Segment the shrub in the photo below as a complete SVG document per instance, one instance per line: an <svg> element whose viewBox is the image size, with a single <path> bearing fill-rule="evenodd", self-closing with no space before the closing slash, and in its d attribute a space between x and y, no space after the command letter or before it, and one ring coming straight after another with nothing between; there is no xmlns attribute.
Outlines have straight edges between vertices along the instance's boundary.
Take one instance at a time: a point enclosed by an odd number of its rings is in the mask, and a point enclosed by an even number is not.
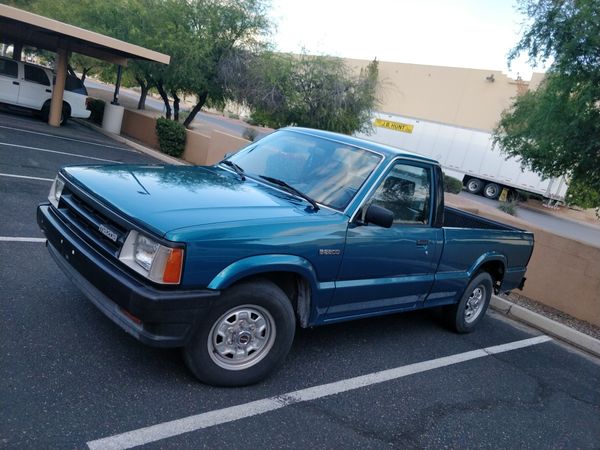
<svg viewBox="0 0 600 450"><path fill-rule="evenodd" d="M257 136L257 132L254 128L248 127L246 127L242 135L243 138L249 141L254 142Z"/></svg>
<svg viewBox="0 0 600 450"><path fill-rule="evenodd" d="M460 180L450 176L444 174L444 191L447 192L451 193L456 194L460 193L462 191L463 185L461 181Z"/></svg>
<svg viewBox="0 0 600 450"><path fill-rule="evenodd" d="M91 111L91 116L90 114L89 120L97 124L102 124L103 117L105 106L105 101L98 99L89 97L87 104L87 109Z"/></svg>
<svg viewBox="0 0 600 450"><path fill-rule="evenodd" d="M156 123L156 129L160 146L160 150L164 153L171 156L178 157L183 153L185 147L186 135L186 130L184 126L177 122L163 118L159 118Z"/></svg>
<svg viewBox="0 0 600 450"><path fill-rule="evenodd" d="M529 199L531 194L529 192L517 189L513 192L515 192L514 197L517 200L521 202L527 202Z"/></svg>
<svg viewBox="0 0 600 450"><path fill-rule="evenodd" d="M513 216L516 216L517 210L517 208L519 203L516 199L511 201L505 202L500 202L498 209L499 209L504 212Z"/></svg>

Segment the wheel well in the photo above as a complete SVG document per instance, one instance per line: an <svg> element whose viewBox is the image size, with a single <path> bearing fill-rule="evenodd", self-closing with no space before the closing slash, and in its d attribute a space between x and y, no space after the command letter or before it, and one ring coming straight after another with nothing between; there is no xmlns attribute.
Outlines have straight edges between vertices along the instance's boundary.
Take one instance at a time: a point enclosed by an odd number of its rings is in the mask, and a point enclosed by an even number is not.
<svg viewBox="0 0 600 450"><path fill-rule="evenodd" d="M492 278L495 293L498 293L504 276L505 271L504 264L500 261L488 261L479 268L478 272L485 272L489 273Z"/></svg>
<svg viewBox="0 0 600 450"><path fill-rule="evenodd" d="M67 113L70 117L71 112L71 108L69 103L68 102L63 100L63 107L67 106ZM44 103L41 110L43 111L46 107L49 109L51 105L51 99L49 99L44 102Z"/></svg>
<svg viewBox="0 0 600 450"><path fill-rule="evenodd" d="M311 291L309 283L305 278L298 274L293 272L277 271L252 275L238 280L235 284L246 282L250 282L259 279L268 280L279 287L286 295L290 301L298 319L300 324L303 328L307 328L310 312Z"/></svg>

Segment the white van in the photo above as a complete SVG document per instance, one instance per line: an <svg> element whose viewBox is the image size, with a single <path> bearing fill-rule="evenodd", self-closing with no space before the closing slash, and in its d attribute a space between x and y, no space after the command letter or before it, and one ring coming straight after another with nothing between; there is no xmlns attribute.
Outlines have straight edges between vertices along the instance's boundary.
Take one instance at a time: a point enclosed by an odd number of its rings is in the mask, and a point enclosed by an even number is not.
<svg viewBox="0 0 600 450"><path fill-rule="evenodd" d="M37 111L41 114L43 120L47 121L49 116L52 93L55 77L52 71L48 68L6 58L0 56L0 103L12 105ZM63 101L61 124L65 123L69 117L82 118L88 118L91 112L86 109L87 90L81 81L73 75L67 75Z"/></svg>

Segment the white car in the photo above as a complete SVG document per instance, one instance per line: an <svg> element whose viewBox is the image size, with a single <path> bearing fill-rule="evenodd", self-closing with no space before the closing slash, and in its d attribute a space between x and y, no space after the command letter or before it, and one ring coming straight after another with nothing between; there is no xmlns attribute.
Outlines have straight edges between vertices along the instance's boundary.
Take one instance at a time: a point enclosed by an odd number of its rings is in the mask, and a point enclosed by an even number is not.
<svg viewBox="0 0 600 450"><path fill-rule="evenodd" d="M35 110L41 114L43 120L47 121L50 113L50 105L55 77L51 69L7 58L0 57L0 103ZM86 109L87 90L81 81L73 75L67 75L63 100L61 124L65 123L69 117L82 118L88 118L91 112Z"/></svg>

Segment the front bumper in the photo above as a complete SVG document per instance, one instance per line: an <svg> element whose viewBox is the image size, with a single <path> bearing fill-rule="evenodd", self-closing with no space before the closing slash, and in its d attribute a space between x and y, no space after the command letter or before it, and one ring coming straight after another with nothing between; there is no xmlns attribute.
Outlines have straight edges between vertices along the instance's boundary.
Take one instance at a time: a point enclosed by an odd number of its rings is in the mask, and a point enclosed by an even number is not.
<svg viewBox="0 0 600 450"><path fill-rule="evenodd" d="M41 204L37 210L37 220L47 239L47 249L58 265L82 292L108 317L128 333L145 344L160 347L176 347L185 345L197 323L211 307L213 300L220 295L219 291L206 289L190 291L171 289L160 289L143 282L118 265L118 261L112 261L100 254L66 225L48 204ZM131 315L141 320L140 324Z"/></svg>

